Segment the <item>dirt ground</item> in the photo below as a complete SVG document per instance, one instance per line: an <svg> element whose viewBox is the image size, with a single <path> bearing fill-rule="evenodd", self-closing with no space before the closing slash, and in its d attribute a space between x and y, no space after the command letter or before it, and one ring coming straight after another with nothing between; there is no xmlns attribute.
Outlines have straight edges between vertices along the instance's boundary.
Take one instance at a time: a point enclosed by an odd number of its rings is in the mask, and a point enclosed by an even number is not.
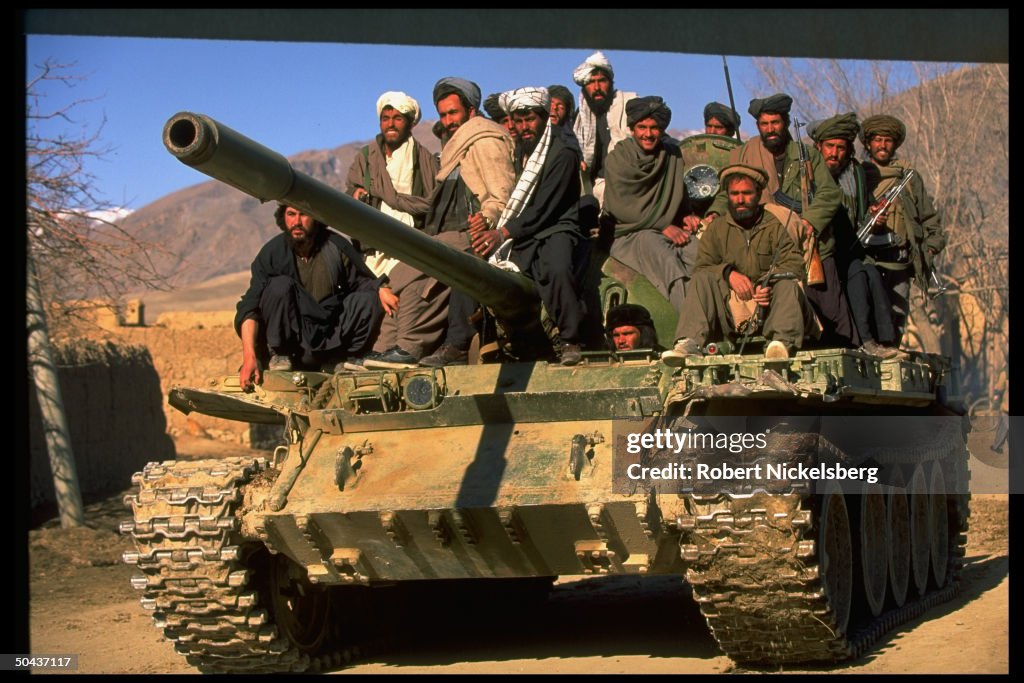
<svg viewBox="0 0 1024 683"><path fill-rule="evenodd" d="M522 609L507 605L466 614L430 615L412 610L399 638L388 652L377 654L336 673L718 673L742 671L717 648L685 584L673 578L608 577L588 579L560 578L546 604ZM86 527L63 531L53 519L29 531L31 651L37 654L78 654L78 673L196 673L154 627L129 583L133 570L120 561L127 542L116 531L127 513L118 495L88 506ZM888 634L872 652L862 659L829 669L832 673L1008 673L1009 496L983 493L973 496L970 533L961 591L955 598ZM242 454L237 446L196 439L178 441L179 457L211 457Z"/></svg>

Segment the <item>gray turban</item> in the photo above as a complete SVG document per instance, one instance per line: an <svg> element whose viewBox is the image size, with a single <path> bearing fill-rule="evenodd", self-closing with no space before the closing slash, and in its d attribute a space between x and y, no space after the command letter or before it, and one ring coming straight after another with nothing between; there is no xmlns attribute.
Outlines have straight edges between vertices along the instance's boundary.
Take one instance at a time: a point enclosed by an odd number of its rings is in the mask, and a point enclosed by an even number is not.
<svg viewBox="0 0 1024 683"><path fill-rule="evenodd" d="M614 80L614 72L610 63L602 52L598 51L594 53L575 69L572 76L575 83L582 87L589 81L592 74L595 69L601 70L607 73L610 79Z"/></svg>
<svg viewBox="0 0 1024 683"><path fill-rule="evenodd" d="M475 109L479 109L481 100L481 92L478 85L470 81L456 77L448 77L438 80L433 89L433 101L435 105L439 100L452 94L458 94L465 98L471 107Z"/></svg>
<svg viewBox="0 0 1024 683"><path fill-rule="evenodd" d="M782 93L778 93L762 99L751 99L748 111L755 119L763 113L789 114L793 100L789 95Z"/></svg>
<svg viewBox="0 0 1024 683"><path fill-rule="evenodd" d="M403 92L397 91L389 91L382 94L377 100L376 109L379 118L384 108L389 106L396 110L408 118L414 127L420 121L421 113L420 108L417 101Z"/></svg>
<svg viewBox="0 0 1024 683"><path fill-rule="evenodd" d="M547 112L550 108L550 97L547 89L542 87L523 87L503 92L499 97L499 102L502 108L510 114L518 110L536 108Z"/></svg>
<svg viewBox="0 0 1024 683"><path fill-rule="evenodd" d="M860 127L854 112L834 116L830 118L808 124L808 135L816 142L834 139L844 139L851 142L856 139Z"/></svg>
<svg viewBox="0 0 1024 683"><path fill-rule="evenodd" d="M668 127L671 117L671 111L660 96L649 96L630 99L626 104L627 125L632 128L640 121L647 118L654 118L663 130Z"/></svg>
<svg viewBox="0 0 1024 683"><path fill-rule="evenodd" d="M740 117L734 109L718 102L711 102L706 105L703 112L705 125L710 118L715 118L727 126L736 131L740 125Z"/></svg>

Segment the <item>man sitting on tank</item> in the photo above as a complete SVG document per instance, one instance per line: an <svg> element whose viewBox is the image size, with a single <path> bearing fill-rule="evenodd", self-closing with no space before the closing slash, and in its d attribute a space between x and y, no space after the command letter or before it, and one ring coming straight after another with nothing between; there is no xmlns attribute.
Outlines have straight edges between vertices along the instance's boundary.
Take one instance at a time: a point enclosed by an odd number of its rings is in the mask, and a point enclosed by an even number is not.
<svg viewBox="0 0 1024 683"><path fill-rule="evenodd" d="M347 357L358 356L367 350L385 312L392 313L397 310L398 299L387 286L385 277L375 278L349 240L298 208L281 203L275 213L275 219L282 232L269 240L261 249L252 264L250 286L238 303L234 324L242 342L243 359L239 374L240 387L247 391L262 383L262 368L287 371L297 367L332 370Z"/></svg>
<svg viewBox="0 0 1024 683"><path fill-rule="evenodd" d="M645 276L678 313L682 312L698 249L698 241L693 238L700 219L684 220L691 214L684 179L685 163L678 145L664 134L671 120L671 111L660 96L649 96L632 99L626 104L627 118L632 136L619 144L609 153L605 163L606 184L604 210L614 226L614 240L610 249L611 256Z"/></svg>
<svg viewBox="0 0 1024 683"><path fill-rule="evenodd" d="M652 317L645 307L635 304L622 304L612 307L607 311L605 328L611 348L618 352L640 349L651 349L657 351L664 350L657 343L657 336Z"/></svg>
<svg viewBox="0 0 1024 683"><path fill-rule="evenodd" d="M681 315L675 346L662 355L662 360L669 366L683 366L688 356L701 354L704 343L737 333L740 325L758 314L758 306L766 312L760 332L769 342L764 353L767 359L784 359L801 346L806 332L813 320L801 288L804 270L802 253L783 226L759 199L769 179L763 169L736 163L723 169L720 175L728 203L728 214L718 216L711 222L700 241L695 272L690 284L691 290ZM789 275L773 282L765 277L772 274Z"/></svg>
<svg viewBox="0 0 1024 683"><path fill-rule="evenodd" d="M558 351L561 365L576 365L581 359L582 329L586 308L580 296L580 282L589 259L590 244L580 231L578 206L580 194L579 153L565 141L561 128L551 126L549 118L550 98L547 89L542 87L525 87L502 93L501 102L513 121L517 133L514 159L517 176L516 184L501 217L493 229L470 229L473 248L481 256L490 256L502 246L501 258L505 258L535 282L545 307L558 327L561 342Z"/></svg>

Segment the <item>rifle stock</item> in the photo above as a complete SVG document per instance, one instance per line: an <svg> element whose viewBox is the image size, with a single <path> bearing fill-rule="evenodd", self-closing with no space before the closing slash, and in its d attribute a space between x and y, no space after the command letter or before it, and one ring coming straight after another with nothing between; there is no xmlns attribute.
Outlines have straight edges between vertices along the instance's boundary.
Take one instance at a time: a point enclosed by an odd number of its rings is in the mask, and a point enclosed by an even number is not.
<svg viewBox="0 0 1024 683"><path fill-rule="evenodd" d="M801 207L808 207L813 199L812 173L809 158L800 135L800 127L805 125L794 118L793 122L796 129L800 164ZM809 248L804 250L807 285L818 285L826 282L822 262L818 248L816 235L812 233L809 238Z"/></svg>

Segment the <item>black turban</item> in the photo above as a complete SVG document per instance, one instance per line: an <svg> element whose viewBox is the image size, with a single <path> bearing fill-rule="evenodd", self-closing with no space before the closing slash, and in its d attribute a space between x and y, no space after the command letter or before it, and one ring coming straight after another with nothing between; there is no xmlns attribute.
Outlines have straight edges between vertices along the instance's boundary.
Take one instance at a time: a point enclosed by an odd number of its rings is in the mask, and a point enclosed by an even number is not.
<svg viewBox="0 0 1024 683"><path fill-rule="evenodd" d="M782 93L778 93L762 99L751 99L748 111L755 119L763 113L789 114L793 100L789 95Z"/></svg>
<svg viewBox="0 0 1024 683"><path fill-rule="evenodd" d="M568 112L568 116L571 120L575 109L575 101L574 96L570 90L566 87L561 85L550 85L547 89L550 97L558 99L567 105Z"/></svg>
<svg viewBox="0 0 1024 683"><path fill-rule="evenodd" d="M813 123L808 126L808 135L816 142L833 139L845 139L851 142L856 139L859 128L856 115L853 111L839 115Z"/></svg>
<svg viewBox="0 0 1024 683"><path fill-rule="evenodd" d="M710 118L715 118L725 125L730 127L734 130L739 129L740 123L740 117L734 109L718 102L711 102L705 106L703 114L705 125Z"/></svg>
<svg viewBox="0 0 1024 683"><path fill-rule="evenodd" d="M462 96L469 104L472 109L479 109L481 98L481 92L478 85L470 81L456 77L447 77L438 80L433 89L433 101L435 106L439 100L454 93Z"/></svg>
<svg viewBox="0 0 1024 683"><path fill-rule="evenodd" d="M502 121L508 117L508 113L499 105L499 93L492 93L483 101L483 108L488 116L495 121Z"/></svg>
<svg viewBox="0 0 1024 683"><path fill-rule="evenodd" d="M894 138L896 148L901 146L905 139L906 135L906 128L902 121L892 115L883 115L870 116L862 122L861 129L861 141L866 147L872 135L885 135Z"/></svg>
<svg viewBox="0 0 1024 683"><path fill-rule="evenodd" d="M623 304L613 307L607 312L606 328L609 332L619 327L630 326L640 328L644 326L649 326L653 327L654 323L649 312L645 307L635 304Z"/></svg>
<svg viewBox="0 0 1024 683"><path fill-rule="evenodd" d="M631 99L625 105L627 120L627 124L631 129L640 121L647 118L654 118L662 129L666 129L671 119L671 111L660 96L649 96Z"/></svg>

